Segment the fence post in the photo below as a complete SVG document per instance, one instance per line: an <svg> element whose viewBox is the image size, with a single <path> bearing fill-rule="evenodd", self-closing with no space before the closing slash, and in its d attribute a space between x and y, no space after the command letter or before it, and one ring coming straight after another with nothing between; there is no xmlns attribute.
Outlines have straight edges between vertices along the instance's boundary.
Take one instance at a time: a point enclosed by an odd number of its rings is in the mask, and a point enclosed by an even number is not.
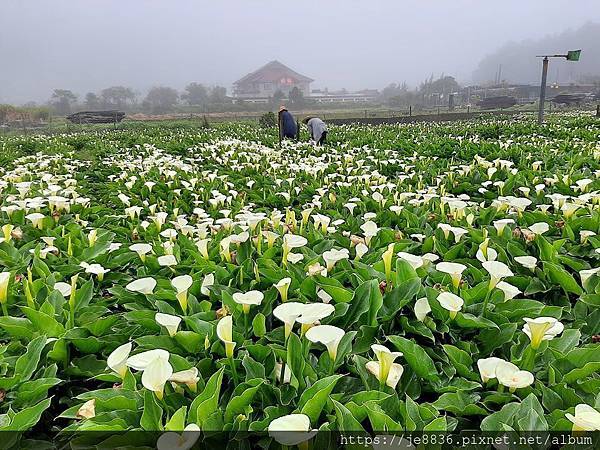
<svg viewBox="0 0 600 450"><path fill-rule="evenodd" d="M600 104L597 105L596 113L596 117L600 117Z"/></svg>
<svg viewBox="0 0 600 450"><path fill-rule="evenodd" d="M412 105L409 105L409 117L412 116Z"/></svg>

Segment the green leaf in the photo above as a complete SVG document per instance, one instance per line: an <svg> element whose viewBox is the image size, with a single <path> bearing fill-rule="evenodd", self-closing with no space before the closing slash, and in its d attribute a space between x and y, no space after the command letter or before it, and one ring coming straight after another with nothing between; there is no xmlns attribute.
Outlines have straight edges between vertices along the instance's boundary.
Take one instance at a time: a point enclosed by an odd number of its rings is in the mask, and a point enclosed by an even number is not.
<svg viewBox="0 0 600 450"><path fill-rule="evenodd" d="M330 395L339 379L343 376L340 375L333 375L319 380L309 388L304 391L301 396L298 405L298 407L302 413L307 415L311 419L311 423L317 423L323 409Z"/></svg>
<svg viewBox="0 0 600 450"><path fill-rule="evenodd" d="M388 339L397 349L403 353L403 357L418 376L420 377L436 383L440 381L438 374L433 361L421 346L405 338L398 336L389 336Z"/></svg>
<svg viewBox="0 0 600 450"><path fill-rule="evenodd" d="M548 262L543 263L544 270L548 275L550 279L553 283L557 283L567 292L573 293L579 295L583 295L583 290L575 280L572 275L567 272L563 267L557 264Z"/></svg>
<svg viewBox="0 0 600 450"><path fill-rule="evenodd" d="M186 426L185 421L186 421L187 407L183 406L177 410L171 417L167 423L164 427L165 431L175 431L182 432Z"/></svg>
<svg viewBox="0 0 600 450"><path fill-rule="evenodd" d="M232 422L236 415L244 413L247 407L250 406L256 394L265 381L262 379L255 378L248 381L237 386L235 390L227 404L225 411L225 421L228 423Z"/></svg>
<svg viewBox="0 0 600 450"><path fill-rule="evenodd" d="M57 338L63 335L65 331L64 326L58 322L51 316L31 308L27 307L21 307L21 309L33 325L38 332L43 332L48 336Z"/></svg>
<svg viewBox="0 0 600 450"><path fill-rule="evenodd" d="M52 397L50 397L41 401L32 407L26 408L16 413L12 418L10 424L0 427L0 430L9 431L28 431L39 421L43 412L50 407Z"/></svg>
<svg viewBox="0 0 600 450"><path fill-rule="evenodd" d="M364 429L358 421L354 417L351 413L344 405L333 399L332 400L336 414L337 426L337 430L346 432L353 431L357 432L364 431Z"/></svg>
<svg viewBox="0 0 600 450"><path fill-rule="evenodd" d="M202 428L202 422L208 418L209 414L217 409L218 405L224 370L223 366L210 377L203 391L195 398L190 406L188 421L190 423L195 423Z"/></svg>
<svg viewBox="0 0 600 450"><path fill-rule="evenodd" d="M361 284L356 290L350 304L350 307L345 315L340 318L340 327L346 329L350 329L355 323L359 322L364 325L375 325L376 319L376 314L382 304L381 292L376 293L375 290L379 291L379 284L377 280L370 280ZM364 314L367 314L367 318L364 322L360 320ZM375 304L370 304L372 300Z"/></svg>
<svg viewBox="0 0 600 450"><path fill-rule="evenodd" d="M432 403L435 408L446 411L458 416L479 415L487 416L490 413L476 404L480 399L479 395L472 393L467 393L463 391L459 391L454 393L443 393L436 401Z"/></svg>
<svg viewBox="0 0 600 450"><path fill-rule="evenodd" d="M20 356L17 360L15 366L15 374L19 379L21 383L30 379L37 367L40 360L41 353L46 343L46 336L42 335L35 338L28 344L26 353Z"/></svg>
<svg viewBox="0 0 600 450"><path fill-rule="evenodd" d="M295 333L291 333L288 338L287 345L287 352L286 361L292 373L292 377L302 389L306 385L303 377L305 364L306 363L303 352L303 347L299 337Z"/></svg>
<svg viewBox="0 0 600 450"><path fill-rule="evenodd" d="M144 406L140 423L141 427L146 431L163 431L162 418L163 411L156 398L154 392L145 389L144 394Z"/></svg>
<svg viewBox="0 0 600 450"><path fill-rule="evenodd" d="M75 297L75 310L76 312L88 306L93 296L94 292L94 283L92 279L91 279L86 282L79 288L77 289Z"/></svg>
<svg viewBox="0 0 600 450"><path fill-rule="evenodd" d="M2 328L10 335L17 338L23 338L29 340L31 340L33 336L33 325L30 320L24 318L20 318L8 316L0 317L0 327Z"/></svg>

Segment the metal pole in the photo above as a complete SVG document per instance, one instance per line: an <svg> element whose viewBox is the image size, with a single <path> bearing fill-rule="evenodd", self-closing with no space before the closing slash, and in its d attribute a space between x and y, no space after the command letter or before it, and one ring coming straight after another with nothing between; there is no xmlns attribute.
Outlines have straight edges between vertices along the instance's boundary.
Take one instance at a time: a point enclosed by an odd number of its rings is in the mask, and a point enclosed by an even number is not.
<svg viewBox="0 0 600 450"><path fill-rule="evenodd" d="M544 57L543 62L542 72L542 76L540 90L539 105L538 122L541 126L544 120L544 107L546 90L546 86L548 67L548 57Z"/></svg>

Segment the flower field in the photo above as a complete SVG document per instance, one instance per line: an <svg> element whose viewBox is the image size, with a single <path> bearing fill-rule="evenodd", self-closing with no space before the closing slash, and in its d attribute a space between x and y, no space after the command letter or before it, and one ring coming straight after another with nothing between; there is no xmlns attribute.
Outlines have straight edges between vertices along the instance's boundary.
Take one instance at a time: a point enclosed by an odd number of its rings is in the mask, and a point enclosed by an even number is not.
<svg viewBox="0 0 600 450"><path fill-rule="evenodd" d="M242 124L223 125L216 129L153 128L0 138L0 306L0 430L49 432L146 430L160 431L159 448L189 448L198 438L178 434L184 430L264 432L261 446L301 444L309 435L276 434L280 431L559 431L600 431L600 121L587 115L554 115L543 128L529 120L330 128L331 145L320 148L304 143L285 142L280 150L273 132Z"/></svg>

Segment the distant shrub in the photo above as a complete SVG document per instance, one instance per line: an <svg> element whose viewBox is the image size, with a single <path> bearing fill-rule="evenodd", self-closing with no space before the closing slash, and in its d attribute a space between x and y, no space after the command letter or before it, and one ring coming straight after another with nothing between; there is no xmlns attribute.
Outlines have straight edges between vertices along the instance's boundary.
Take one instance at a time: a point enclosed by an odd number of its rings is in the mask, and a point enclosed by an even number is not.
<svg viewBox="0 0 600 450"><path fill-rule="evenodd" d="M272 128L277 126L277 118L273 111L271 111L264 114L260 117L259 122L260 126L264 128Z"/></svg>

